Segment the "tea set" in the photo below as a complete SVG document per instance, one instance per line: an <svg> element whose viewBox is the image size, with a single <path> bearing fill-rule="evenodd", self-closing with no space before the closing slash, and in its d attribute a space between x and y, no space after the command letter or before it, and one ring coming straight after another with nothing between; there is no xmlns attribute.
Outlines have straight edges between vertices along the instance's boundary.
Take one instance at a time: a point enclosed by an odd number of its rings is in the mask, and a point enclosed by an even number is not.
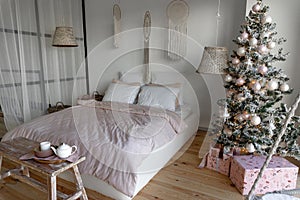
<svg viewBox="0 0 300 200"><path fill-rule="evenodd" d="M54 154L58 157L62 159L68 158L70 156L74 154L77 150L77 146L73 145L74 146L70 146L67 144L63 143L61 144L57 147L51 146L51 144L49 141L45 141L40 143L39 147L34 150L36 156L39 157L43 158L48 157Z"/></svg>

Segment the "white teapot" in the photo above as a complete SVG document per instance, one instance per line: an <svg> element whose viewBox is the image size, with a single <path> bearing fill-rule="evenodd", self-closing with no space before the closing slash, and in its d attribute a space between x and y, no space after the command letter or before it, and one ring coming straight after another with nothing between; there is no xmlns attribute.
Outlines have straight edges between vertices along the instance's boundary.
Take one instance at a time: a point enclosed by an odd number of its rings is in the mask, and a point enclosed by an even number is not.
<svg viewBox="0 0 300 200"><path fill-rule="evenodd" d="M55 154L59 157L63 159L68 157L75 153L77 150L77 146L73 145L74 146L70 146L64 143L62 143L56 150L52 145L51 148Z"/></svg>

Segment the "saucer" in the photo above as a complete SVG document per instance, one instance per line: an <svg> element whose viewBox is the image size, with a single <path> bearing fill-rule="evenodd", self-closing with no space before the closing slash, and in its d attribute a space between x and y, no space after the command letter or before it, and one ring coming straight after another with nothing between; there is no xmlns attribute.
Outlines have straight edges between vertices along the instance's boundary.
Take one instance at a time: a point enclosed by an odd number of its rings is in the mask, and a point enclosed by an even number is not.
<svg viewBox="0 0 300 200"><path fill-rule="evenodd" d="M43 151L39 151L41 150L39 148L35 148L34 151L35 156L41 158L45 158L50 156L53 155L53 151L51 149Z"/></svg>

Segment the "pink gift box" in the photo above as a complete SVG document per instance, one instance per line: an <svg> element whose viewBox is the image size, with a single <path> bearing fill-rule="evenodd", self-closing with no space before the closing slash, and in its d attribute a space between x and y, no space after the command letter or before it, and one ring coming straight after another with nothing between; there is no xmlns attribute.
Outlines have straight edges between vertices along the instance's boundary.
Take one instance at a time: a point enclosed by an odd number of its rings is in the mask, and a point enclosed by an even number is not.
<svg viewBox="0 0 300 200"><path fill-rule="evenodd" d="M274 156L270 162L258 184L255 191L256 194L264 194L268 192L295 189L296 187L298 172L298 167L281 157ZM258 156L248 155L246 156L234 156L231 163L230 178L233 183L240 192L241 194L246 195L250 192L252 186L266 158L265 156Z"/></svg>
<svg viewBox="0 0 300 200"><path fill-rule="evenodd" d="M231 157L230 155L223 154L223 158L219 158L218 156L219 156L220 149L215 148L211 148L209 153L207 156L207 160L206 167L213 170L217 171L222 174L229 176L230 169Z"/></svg>

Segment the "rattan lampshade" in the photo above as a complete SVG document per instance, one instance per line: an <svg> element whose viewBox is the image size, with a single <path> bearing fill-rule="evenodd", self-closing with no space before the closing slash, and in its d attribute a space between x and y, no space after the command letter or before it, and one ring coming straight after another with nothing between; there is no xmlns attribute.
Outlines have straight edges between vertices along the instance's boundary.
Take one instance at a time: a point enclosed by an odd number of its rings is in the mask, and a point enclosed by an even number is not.
<svg viewBox="0 0 300 200"><path fill-rule="evenodd" d="M197 71L199 73L221 74L224 74L224 70L227 66L228 56L228 52L227 48L223 47L205 47L201 62Z"/></svg>
<svg viewBox="0 0 300 200"><path fill-rule="evenodd" d="M74 36L73 32L73 28L71 27L56 27L56 29L53 38L52 46L59 47L77 47L78 45Z"/></svg>

